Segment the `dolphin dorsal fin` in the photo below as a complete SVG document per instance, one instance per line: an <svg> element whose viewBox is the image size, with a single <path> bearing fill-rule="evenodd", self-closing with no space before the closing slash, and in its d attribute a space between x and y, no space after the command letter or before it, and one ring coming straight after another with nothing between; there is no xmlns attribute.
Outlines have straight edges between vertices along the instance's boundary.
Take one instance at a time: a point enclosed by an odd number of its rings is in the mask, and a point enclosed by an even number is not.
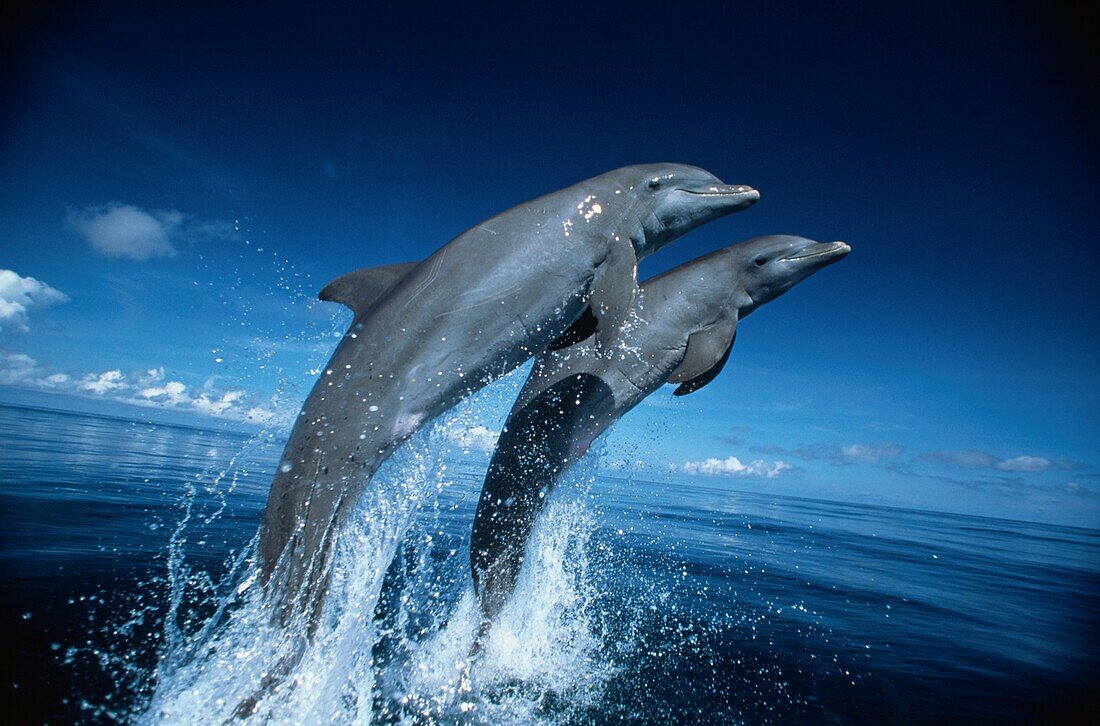
<svg viewBox="0 0 1100 726"><path fill-rule="evenodd" d="M681 384L673 393L677 396L687 395L703 387L719 374L727 361L736 337L737 317L725 321L720 321L690 335L685 356L679 367L674 370L667 381Z"/></svg>
<svg viewBox="0 0 1100 726"><path fill-rule="evenodd" d="M318 295L320 300L336 302L346 305L358 316L377 301L382 295L420 263L409 262L358 269L334 279L325 286Z"/></svg>

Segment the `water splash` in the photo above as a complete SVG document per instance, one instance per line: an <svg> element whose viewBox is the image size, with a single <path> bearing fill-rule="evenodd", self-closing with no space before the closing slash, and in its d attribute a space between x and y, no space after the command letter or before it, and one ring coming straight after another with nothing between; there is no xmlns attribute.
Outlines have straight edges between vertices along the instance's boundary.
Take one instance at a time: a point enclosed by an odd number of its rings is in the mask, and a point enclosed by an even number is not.
<svg viewBox="0 0 1100 726"><path fill-rule="evenodd" d="M482 621L467 570L468 550L460 557L463 576L450 601L441 603L405 633L404 657L385 669L386 692L382 694L383 714L397 720L460 721L521 723L565 720L573 713L595 705L603 686L616 670L603 656L604 642L598 620L591 611L596 595L591 583L588 550L596 516L584 494L586 487L567 485L549 507L533 533L515 593L481 641L476 655L470 655Z"/></svg>
<svg viewBox="0 0 1100 726"><path fill-rule="evenodd" d="M598 517L587 497L595 469L584 468L564 483L536 529L515 596L484 639L475 658L470 655L481 621L469 574L468 527L484 468L472 474L448 456L472 424L502 419L523 373L477 396L416 436L379 470L336 544L328 597L317 628L300 659L294 657L303 635L274 626L251 556L256 542L225 565L221 579L189 570L184 551L196 530L217 521L226 509L224 502L209 516L198 516L192 504L172 541L169 582L172 607L153 694L138 722L205 723L231 718L239 705L260 693L253 716L260 722L498 722L556 721L593 704L615 669L600 660L604 641L591 611L595 596L590 580L590 539ZM297 663L272 689L262 685L273 663ZM461 526L446 526L442 520L462 516Z"/></svg>

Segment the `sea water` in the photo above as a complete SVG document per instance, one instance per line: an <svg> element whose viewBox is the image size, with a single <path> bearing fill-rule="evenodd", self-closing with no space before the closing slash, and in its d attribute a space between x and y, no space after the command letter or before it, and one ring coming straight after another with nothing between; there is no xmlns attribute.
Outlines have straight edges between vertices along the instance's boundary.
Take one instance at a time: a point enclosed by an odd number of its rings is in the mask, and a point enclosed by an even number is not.
<svg viewBox="0 0 1100 726"><path fill-rule="evenodd" d="M600 476L593 461L564 481L532 539L516 595L470 658L479 622L468 565L469 528L487 464L448 448L448 426L466 425L461 412L444 417L401 450L373 482L337 546L330 597L315 639L285 684L260 702L257 716L275 721L356 723L837 722L1025 721L1059 716L1088 700L1098 674L1100 532L1087 529L744 492L715 479L658 482ZM253 692L265 668L285 645L266 619L252 558L259 518L282 442L277 433L241 434L34 408L0 406L0 553L6 661L3 685L20 721L216 722Z"/></svg>

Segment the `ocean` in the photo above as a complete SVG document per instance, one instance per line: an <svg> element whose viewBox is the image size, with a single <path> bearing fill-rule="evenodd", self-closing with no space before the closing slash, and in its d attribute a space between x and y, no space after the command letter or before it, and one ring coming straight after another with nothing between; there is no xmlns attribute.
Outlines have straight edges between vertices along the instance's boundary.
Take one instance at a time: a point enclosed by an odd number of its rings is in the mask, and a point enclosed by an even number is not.
<svg viewBox="0 0 1100 726"><path fill-rule="evenodd" d="M382 470L338 548L331 603L315 643L289 686L263 713L269 721L384 723L898 723L1062 721L1094 703L1100 662L1100 530L737 491L735 483L711 478L660 482L602 476L591 463L562 485L535 535L515 597L472 662L468 656L477 618L468 566L469 530L486 463L448 453L440 441L447 419L415 439ZM216 723L254 688L273 637L255 603L251 553L268 485L283 443L277 433L244 434L24 407L0 406L0 548L8 719L21 723Z"/></svg>

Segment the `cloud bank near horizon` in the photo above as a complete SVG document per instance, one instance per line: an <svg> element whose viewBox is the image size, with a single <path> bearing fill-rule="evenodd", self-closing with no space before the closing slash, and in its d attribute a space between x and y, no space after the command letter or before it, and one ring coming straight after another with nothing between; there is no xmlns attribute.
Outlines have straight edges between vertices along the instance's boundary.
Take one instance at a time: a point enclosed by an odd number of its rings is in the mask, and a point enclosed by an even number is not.
<svg viewBox="0 0 1100 726"><path fill-rule="evenodd" d="M732 476L737 477L774 479L786 472L792 471L794 467L783 461L778 460L769 462L764 460L755 460L748 464L743 463L738 457L732 455L724 459L713 457L698 461L688 461L683 463L680 468L684 473L692 475L717 476Z"/></svg>
<svg viewBox="0 0 1100 726"><path fill-rule="evenodd" d="M278 413L272 401L262 402L257 395L236 387L218 387L211 378L196 386L190 386L178 380L170 380L162 367L124 373L121 369L91 372L66 372L52 370L24 353L0 351L0 385L53 393L61 393L143 407L187 412L210 418L260 425L277 424L287 417Z"/></svg>

